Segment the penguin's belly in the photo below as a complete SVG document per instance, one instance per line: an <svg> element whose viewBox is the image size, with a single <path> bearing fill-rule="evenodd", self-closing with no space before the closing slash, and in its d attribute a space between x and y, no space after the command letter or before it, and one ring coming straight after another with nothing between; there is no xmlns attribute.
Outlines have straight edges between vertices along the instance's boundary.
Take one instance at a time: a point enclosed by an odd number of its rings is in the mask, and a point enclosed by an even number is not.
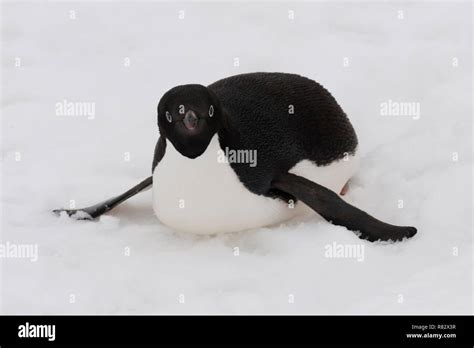
<svg viewBox="0 0 474 348"><path fill-rule="evenodd" d="M204 153L195 159L190 159L180 154L168 140L165 154L153 173L153 210L162 223L176 230L200 234L213 234L238 231L275 224L312 211L305 205L299 202L293 206L279 200L257 195L247 190L229 164L218 160L219 143L216 135ZM315 181L339 193L342 187L353 174L355 170L352 165L340 161L325 167L318 167L309 161L302 161L292 168L291 172Z"/></svg>

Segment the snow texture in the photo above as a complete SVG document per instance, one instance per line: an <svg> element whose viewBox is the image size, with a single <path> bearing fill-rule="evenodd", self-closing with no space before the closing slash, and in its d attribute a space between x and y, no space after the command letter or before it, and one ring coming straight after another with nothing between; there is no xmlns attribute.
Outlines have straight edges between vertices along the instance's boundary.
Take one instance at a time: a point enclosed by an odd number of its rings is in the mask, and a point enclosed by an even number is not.
<svg viewBox="0 0 474 348"><path fill-rule="evenodd" d="M421 314L472 313L472 4L464 2L379 3L375 2L227 3L116 2L62 3L7 2L2 4L2 228L1 243L38 244L39 252L37 263L25 258L1 258L1 312L8 314L42 313L167 314L178 313L345 314ZM277 71L298 73L317 80L333 93L354 124L360 140L361 168L352 181L346 200L386 222L416 226L419 232L413 239L395 244L363 242L345 228L334 226L315 216L295 220L273 227L211 237L175 233L153 216L150 190L138 195L95 222L73 220L64 215L56 217L50 211L74 201L77 207L90 205L125 191L150 174L154 146L158 137L155 108L162 94L174 85L189 83L207 84L229 75L257 71ZM382 102L419 102L420 116L382 116ZM94 115L58 116L63 101L95 103ZM334 246L363 245L363 258L329 258L326 253Z"/></svg>

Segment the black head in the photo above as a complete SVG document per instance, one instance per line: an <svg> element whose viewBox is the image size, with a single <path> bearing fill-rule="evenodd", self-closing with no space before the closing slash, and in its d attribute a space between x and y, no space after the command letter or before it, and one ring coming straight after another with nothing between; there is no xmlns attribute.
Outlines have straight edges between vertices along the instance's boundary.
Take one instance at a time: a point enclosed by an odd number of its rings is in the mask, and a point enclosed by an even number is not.
<svg viewBox="0 0 474 348"><path fill-rule="evenodd" d="M201 155L206 149L215 133L219 129L222 117L219 102L214 93L204 86L196 84L192 84L174 87L164 94L158 105L158 125L161 135L166 137L182 155L191 158L195 158Z"/></svg>

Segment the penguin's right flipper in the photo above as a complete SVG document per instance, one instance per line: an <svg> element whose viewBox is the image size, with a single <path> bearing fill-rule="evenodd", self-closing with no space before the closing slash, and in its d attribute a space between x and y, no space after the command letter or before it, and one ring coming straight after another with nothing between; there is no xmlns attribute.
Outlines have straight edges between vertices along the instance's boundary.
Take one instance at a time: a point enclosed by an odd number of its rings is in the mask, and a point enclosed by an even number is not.
<svg viewBox="0 0 474 348"><path fill-rule="evenodd" d="M120 195L102 202L89 207L84 208L80 209L57 209L52 211L58 215L62 212L66 212L70 216L77 219L82 220L91 220L98 217L103 214L109 211L124 201L142 191L148 188L152 185L152 176L150 176L132 188Z"/></svg>
<svg viewBox="0 0 474 348"><path fill-rule="evenodd" d="M120 195L86 208L80 209L57 209L52 211L58 215L62 212L66 212L70 216L79 220L91 220L109 211L121 203L129 198L152 186L153 178L154 177L150 176L132 188ZM160 137L155 147L154 156L152 166L152 173L165 154L166 146L166 141L164 137Z"/></svg>
<svg viewBox="0 0 474 348"><path fill-rule="evenodd" d="M413 227L391 225L378 220L359 209L347 203L334 192L318 184L307 179L290 173L286 173L275 179L272 183L273 187L289 194L300 200L309 206L325 219L336 225L343 226L350 230L360 233L359 237L371 241L375 241L379 240L386 241L390 240L394 241L398 241L404 238L409 238L416 234L417 230Z"/></svg>

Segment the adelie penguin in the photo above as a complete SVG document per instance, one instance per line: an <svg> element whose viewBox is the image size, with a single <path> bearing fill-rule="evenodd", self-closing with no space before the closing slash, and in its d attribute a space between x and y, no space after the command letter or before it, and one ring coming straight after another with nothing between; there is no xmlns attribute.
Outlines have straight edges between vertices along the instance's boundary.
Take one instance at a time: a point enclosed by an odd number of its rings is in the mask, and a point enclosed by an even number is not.
<svg viewBox="0 0 474 348"><path fill-rule="evenodd" d="M54 210L78 218L94 219L112 209L130 197L151 186L153 190L153 209L161 222L176 230L202 234L212 234L244 230L271 225L314 211L333 224L343 226L369 241L384 240L398 241L415 235L417 231L414 227L392 225L378 220L365 212L345 202L340 196L346 190L348 180L355 174L359 161L357 136L348 118L331 94L317 82L299 75L280 73L250 73L225 78L207 86L193 84L177 86L165 93L159 102L157 113L159 135L152 164L152 175L123 194L87 208L74 210ZM249 154L254 156L229 156ZM241 160L250 157L252 161Z"/></svg>

